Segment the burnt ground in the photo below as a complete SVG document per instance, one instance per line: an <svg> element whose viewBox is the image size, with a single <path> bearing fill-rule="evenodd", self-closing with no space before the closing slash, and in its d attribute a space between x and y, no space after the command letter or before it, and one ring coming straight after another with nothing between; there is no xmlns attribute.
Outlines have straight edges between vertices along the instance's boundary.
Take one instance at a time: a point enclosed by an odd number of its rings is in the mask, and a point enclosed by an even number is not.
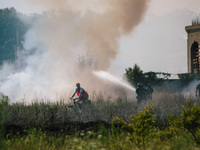
<svg viewBox="0 0 200 150"><path fill-rule="evenodd" d="M113 126L117 128L120 125L108 123L104 121L96 121L94 122L85 122L87 123L81 122L66 122L62 124L52 124L48 126L34 126L31 128L27 128L27 126L22 124L9 124L5 125L3 132L5 139L6 137L8 138L16 135L18 136L22 136L27 135L30 130L36 129L36 130L46 134L48 135L57 136L61 136L79 134L82 132L85 132L92 131L95 133L97 133L101 131L99 130L105 129L109 131Z"/></svg>

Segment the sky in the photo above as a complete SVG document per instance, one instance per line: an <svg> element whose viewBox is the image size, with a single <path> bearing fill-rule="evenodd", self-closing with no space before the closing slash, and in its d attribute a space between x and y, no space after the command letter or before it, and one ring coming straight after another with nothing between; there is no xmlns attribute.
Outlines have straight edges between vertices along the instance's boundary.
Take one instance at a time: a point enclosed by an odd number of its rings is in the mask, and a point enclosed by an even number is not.
<svg viewBox="0 0 200 150"><path fill-rule="evenodd" d="M146 71L165 72L174 74L187 72L187 34L185 30L185 26L191 25L192 20L197 16L199 16L200 10L197 6L200 6L200 1L196 0L180 0L176 1L170 0L152 0L150 4L148 12L146 14L144 19L129 36L123 37L121 41L121 45L120 49L124 51L118 55L118 59L122 60L123 58L128 57L128 59L123 59L125 60L124 64L128 64L124 66L133 66L130 64L138 64L142 70Z"/></svg>
<svg viewBox="0 0 200 150"><path fill-rule="evenodd" d="M38 51L37 55L29 57L25 62L29 65L22 72L8 72L13 68L7 63L1 71L4 72L6 71L8 75L0 78L1 82L0 90L6 93L12 93L13 97L21 97L32 91L38 95L41 91L47 95L49 92L58 93L69 86L66 84L70 83L70 89L77 79L70 80L73 75L65 70L71 70L70 63L73 57L82 53L81 49L85 49L99 60L99 69L107 71L120 78L122 78L126 68L132 67L136 64L145 72L149 71L170 73L174 74L187 72L187 34L185 30L185 26L191 25L192 20L200 15L200 0L140 0L142 1L134 0L118 0L114 1L110 0L65 0L51 1L45 0L41 1L37 0L31 0L27 2L27 0L0 0L0 8L13 7L18 11L30 15L37 13L43 14L43 17L35 23L25 36L24 47L28 49L36 48ZM88 73L84 72L81 76L85 79L82 83L85 85L91 81L84 77L88 77ZM44 12L52 9L55 10L48 15L54 19L54 22L47 17ZM12 92L17 86L19 90L14 93ZM61 31L53 30L59 26ZM68 22L62 21L64 16ZM51 38L52 34L59 38ZM65 35L62 33L69 33L70 36ZM40 61L40 67L37 66L38 61ZM67 11L62 13L61 9ZM49 90L44 91L48 86ZM130 6L124 3L130 3ZM63 56L67 56L66 60ZM48 81L51 81L51 86ZM52 87L52 84L57 86ZM19 92L23 90L23 93Z"/></svg>

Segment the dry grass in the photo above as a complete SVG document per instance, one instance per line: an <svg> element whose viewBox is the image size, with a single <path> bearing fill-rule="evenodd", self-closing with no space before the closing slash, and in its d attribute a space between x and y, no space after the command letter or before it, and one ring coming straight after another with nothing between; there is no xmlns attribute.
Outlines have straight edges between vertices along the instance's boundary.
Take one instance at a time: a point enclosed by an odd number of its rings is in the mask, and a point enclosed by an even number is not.
<svg viewBox="0 0 200 150"><path fill-rule="evenodd" d="M151 102L142 103L138 105L135 98L131 99L125 98L112 98L111 96L99 94L92 97L92 103L91 107L88 107L83 110L82 114L74 114L66 111L66 107L70 104L62 100L55 103L47 102L36 100L29 105L23 103L7 104L5 106L4 113L7 116L2 119L5 121L4 133L7 137L3 144L11 149L42 149L40 148L49 149L75 149L100 149L104 148L109 149L144 149L144 147L139 147L132 141L130 139L129 135L116 128L112 128L111 120L115 117L120 117L127 121L128 121L130 116L147 107L152 102L154 106L157 107L155 114L162 120L166 119L168 114L180 114L184 107L188 98L179 93L172 94L164 92L154 92L153 99ZM157 141L153 141L145 145L150 149L161 149L165 147L164 149L183 149L194 148L195 146L191 137L188 133L184 131L162 142L157 136ZM198 105L200 104L200 98L194 98L192 101ZM23 131L19 137L12 136L9 134L18 135L13 132ZM161 131L164 135L165 130ZM38 134L38 131L43 131ZM29 133L30 131L34 132Z"/></svg>
<svg viewBox="0 0 200 150"><path fill-rule="evenodd" d="M66 111L66 107L70 104L62 100L55 103L45 102L41 100L34 101L29 105L22 103L17 103L8 105L6 111L9 116L8 123L13 124L26 126L28 128L34 126L46 126L60 124L65 124L70 121L71 122L75 121L78 122L83 122L100 121L98 120L109 122L111 121L113 117L120 117L126 120L128 120L130 116L139 110L141 110L151 103L149 102L138 105L135 98L131 99L121 98L113 99L109 96L104 95L100 94L93 97L92 101L92 105L83 109L82 114L74 114ZM157 114L160 118L165 119L169 113L174 114L180 114L188 98L185 98L181 93L175 93L175 94L155 92L153 96L153 100L151 101L157 108ZM195 99L196 102L199 103L198 99Z"/></svg>

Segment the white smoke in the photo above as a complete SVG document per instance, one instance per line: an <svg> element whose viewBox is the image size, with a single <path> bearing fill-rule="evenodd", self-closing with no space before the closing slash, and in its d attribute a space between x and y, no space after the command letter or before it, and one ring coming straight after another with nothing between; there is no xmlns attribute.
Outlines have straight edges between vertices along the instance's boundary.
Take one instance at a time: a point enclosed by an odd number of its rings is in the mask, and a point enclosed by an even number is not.
<svg viewBox="0 0 200 150"><path fill-rule="evenodd" d="M53 100L63 96L69 97L72 93L75 87L75 83L80 82L82 86L90 91L95 90L100 90L105 88L102 83L93 76L90 67L81 72L77 73L78 72L74 66L78 55L88 53L92 55L98 63L98 69L104 70L108 69L111 60L115 58L118 52L119 45L118 41L120 37L131 32L141 21L146 11L149 0L111 0L101 1L97 0L89 5L86 4L93 1L89 0L84 2L79 0L73 1L69 0L49 1L46 0L42 1L35 0L25 1L21 0L24 4L26 3L30 6L43 6L47 11L42 14L34 16L32 21L30 30L26 33L23 45L25 50L21 52L19 59L20 69L16 70L16 65L6 63L1 70L1 74L3 74L0 79L1 80L0 91L4 94L9 96L13 102L20 101L30 102L33 99L43 99L47 98ZM82 9L78 2L85 4ZM98 11L93 8L99 4Z"/></svg>
<svg viewBox="0 0 200 150"><path fill-rule="evenodd" d="M199 83L199 80L195 79L191 82L190 83L188 86L183 89L182 93L184 96L188 98L188 100L193 99L195 99L196 95L196 87Z"/></svg>

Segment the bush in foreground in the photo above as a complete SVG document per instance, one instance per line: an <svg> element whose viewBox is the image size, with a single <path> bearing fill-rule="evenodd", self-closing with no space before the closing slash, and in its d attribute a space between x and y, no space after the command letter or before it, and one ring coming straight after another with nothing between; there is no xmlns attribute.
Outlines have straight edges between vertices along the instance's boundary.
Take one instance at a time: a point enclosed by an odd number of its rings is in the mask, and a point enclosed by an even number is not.
<svg viewBox="0 0 200 150"><path fill-rule="evenodd" d="M35 103L28 106L21 104L16 104L10 105L8 102L8 98L4 97L0 104L1 119L1 128L0 132L3 133L6 126L14 122L22 127L23 132L13 133L17 129L15 128L6 133L5 137L2 137L1 144L2 149L147 149L190 149L199 148L200 106L199 108L198 102L190 101L183 103L184 101L183 97L176 97L177 99L172 99L173 103L172 107L180 108L180 110L170 111L174 109L172 108L167 112L175 112L174 114L165 112L167 114L167 118L164 123L159 113L165 111L160 108L166 108L163 101L161 103L157 98L155 105L154 103L137 105L129 105L136 103L121 100L112 102L106 101L99 101L93 105L98 111L91 115L98 116L106 114L115 118L111 121L107 121L107 123L98 122L94 123L90 123L76 122L75 124L71 124L70 129L70 133L65 131L66 126L69 126L70 123L68 119L69 116L65 113L66 104L62 103L53 104ZM125 113L130 114L131 111L132 113L128 119L124 114ZM174 106L179 104L180 98L181 100L181 107ZM171 103L167 100L168 108ZM134 106L134 108L130 109L130 106ZM49 126L52 130L47 130ZM119 108L121 110L116 112ZM29 121L26 122L28 117ZM85 117L80 115L79 117Z"/></svg>

